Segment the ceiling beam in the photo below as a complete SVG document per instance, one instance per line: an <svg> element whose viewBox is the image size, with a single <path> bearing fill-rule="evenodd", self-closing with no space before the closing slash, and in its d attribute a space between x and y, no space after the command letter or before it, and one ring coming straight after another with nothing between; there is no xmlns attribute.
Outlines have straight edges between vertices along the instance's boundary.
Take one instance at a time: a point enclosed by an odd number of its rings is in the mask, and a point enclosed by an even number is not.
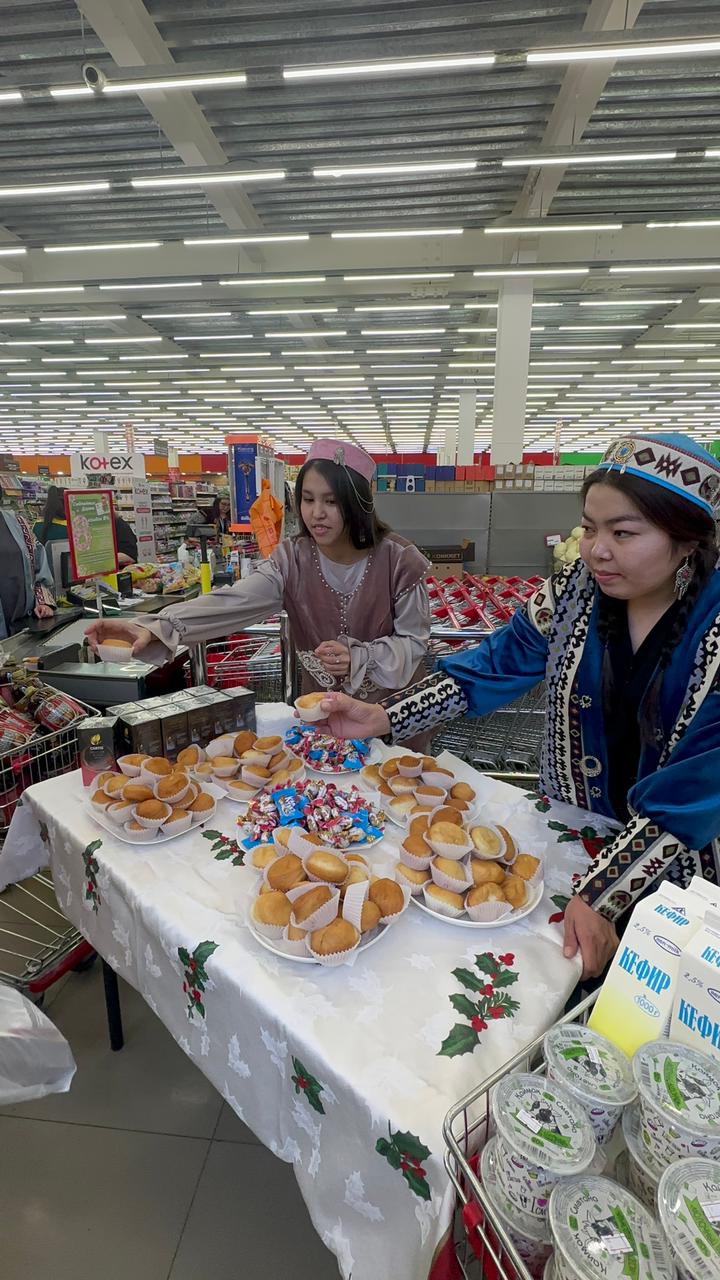
<svg viewBox="0 0 720 1280"><path fill-rule="evenodd" d="M176 67L171 53L141 0L115 0L109 5L106 0L77 0L78 6L118 67ZM154 92L138 95L182 161L188 166L218 169L228 164L228 157L215 136L191 91ZM208 190L208 199L231 230L256 231L262 229L262 224L249 198L237 188L224 188L220 186ZM240 254L256 264L264 259L257 248Z"/></svg>

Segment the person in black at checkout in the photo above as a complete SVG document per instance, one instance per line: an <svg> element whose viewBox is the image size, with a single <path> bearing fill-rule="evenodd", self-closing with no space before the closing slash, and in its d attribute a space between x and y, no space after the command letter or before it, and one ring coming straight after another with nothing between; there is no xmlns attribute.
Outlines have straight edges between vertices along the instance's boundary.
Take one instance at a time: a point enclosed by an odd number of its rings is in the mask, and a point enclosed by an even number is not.
<svg viewBox="0 0 720 1280"><path fill-rule="evenodd" d="M118 555L118 562L121 568L137 562L138 550L137 540L134 532L130 524L116 514L114 518L115 533Z"/></svg>

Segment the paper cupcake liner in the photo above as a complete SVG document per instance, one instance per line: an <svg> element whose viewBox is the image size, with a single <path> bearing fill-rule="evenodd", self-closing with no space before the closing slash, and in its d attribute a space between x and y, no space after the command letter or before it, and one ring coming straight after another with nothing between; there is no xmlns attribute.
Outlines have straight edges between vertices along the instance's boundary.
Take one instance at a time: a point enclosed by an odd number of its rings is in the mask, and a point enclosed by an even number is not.
<svg viewBox="0 0 720 1280"><path fill-rule="evenodd" d="M360 932L362 911L368 896L370 885L369 881L349 886L345 893L341 914L344 919L350 923Z"/></svg>
<svg viewBox="0 0 720 1280"><path fill-rule="evenodd" d="M289 772L304 776L305 770L305 766L303 760L296 756L289 754L289 759L286 767Z"/></svg>
<svg viewBox="0 0 720 1280"><path fill-rule="evenodd" d="M160 783L156 783L153 789L154 794L156 799L173 806L178 804L187 797L190 787L190 782L188 778L187 784L183 789L171 798L157 794L157 789Z"/></svg>
<svg viewBox="0 0 720 1280"><path fill-rule="evenodd" d="M217 755L234 756L234 743L236 734L224 734L217 737L207 744L205 750L208 760L212 761Z"/></svg>
<svg viewBox="0 0 720 1280"><path fill-rule="evenodd" d="M422 808L424 812L429 812L441 807L445 804L446 795L429 797L424 796L416 789L413 794L417 804Z"/></svg>
<svg viewBox="0 0 720 1280"><path fill-rule="evenodd" d="M398 776L389 780L388 784L395 797L409 797L414 795L416 780L412 778Z"/></svg>
<svg viewBox="0 0 720 1280"><path fill-rule="evenodd" d="M390 769L391 764L394 768L395 763L394 758L383 762L379 767L379 774L382 780L388 783L395 777L399 776L399 772L395 771L391 772Z"/></svg>
<svg viewBox="0 0 720 1280"><path fill-rule="evenodd" d="M129 829L128 824L124 824L123 829L125 839L132 842L146 844L153 841L157 833L153 830L149 829L145 829L141 832L134 831Z"/></svg>
<svg viewBox="0 0 720 1280"><path fill-rule="evenodd" d="M420 777L422 772L422 760L419 756L412 766L406 766L400 763L400 758L397 758L398 768L400 776L407 779L416 779Z"/></svg>
<svg viewBox="0 0 720 1280"><path fill-rule="evenodd" d="M278 940L282 938L285 931L286 926L282 925L276 925L264 923L257 920L254 913L254 906L258 900L256 897L250 909L250 916L254 929L263 936L271 940Z"/></svg>
<svg viewBox="0 0 720 1280"><path fill-rule="evenodd" d="M370 765L364 767L360 772L359 777L359 781L366 787L371 790L376 791L381 780L378 774L374 772L369 774L368 770L377 770L377 765Z"/></svg>
<svg viewBox="0 0 720 1280"><path fill-rule="evenodd" d="M119 800L117 809L114 805L108 805L105 811L109 819L119 825L123 825L131 819L133 815L133 805Z"/></svg>
<svg viewBox="0 0 720 1280"><path fill-rule="evenodd" d="M186 818L173 820L172 815L168 821L162 825L162 829L165 834L173 836L183 834L192 828L192 814L188 814Z"/></svg>
<svg viewBox="0 0 720 1280"><path fill-rule="evenodd" d="M403 874L403 864L399 863L396 867L395 872L395 878L402 888L407 887L412 897L421 896L424 886L423 884L415 884L405 880ZM428 879L426 883L430 883L430 877L428 871Z"/></svg>
<svg viewBox="0 0 720 1280"><path fill-rule="evenodd" d="M301 830L296 827L279 826L270 833L264 843L274 843L282 853L295 852L290 846L290 840L294 831Z"/></svg>
<svg viewBox="0 0 720 1280"><path fill-rule="evenodd" d="M291 956L307 957L308 950L305 938L292 940L287 937L287 926L278 942L278 944L285 953Z"/></svg>
<svg viewBox="0 0 720 1280"><path fill-rule="evenodd" d="M525 883L529 891L537 888L544 879L544 871L542 863L541 861L533 876L528 879L525 879ZM504 864L508 866L513 864Z"/></svg>
<svg viewBox="0 0 720 1280"><path fill-rule="evenodd" d="M142 765L138 781L152 788L153 790L158 781L170 776L170 774L160 774L149 770Z"/></svg>
<svg viewBox="0 0 720 1280"><path fill-rule="evenodd" d="M289 835L287 845L288 851L294 853L303 858L313 852L317 852L320 847L307 839L307 834L301 826L294 826L289 829Z"/></svg>
<svg viewBox="0 0 720 1280"><path fill-rule="evenodd" d="M118 758L116 763L124 776L132 778L139 777L141 773L141 765L128 763L128 756L123 756Z"/></svg>
<svg viewBox="0 0 720 1280"><path fill-rule="evenodd" d="M432 859L432 853L429 851L427 855L418 856L408 852L405 848L404 844L400 846L399 853L400 862L409 867L415 870L422 871L426 870L430 867Z"/></svg>
<svg viewBox="0 0 720 1280"><path fill-rule="evenodd" d="M226 779L221 783L225 796L235 803L240 804L249 804L256 796L259 789L249 784L241 784L250 788L246 791L238 790L230 784L237 781L242 783L242 779Z"/></svg>
<svg viewBox="0 0 720 1280"><path fill-rule="evenodd" d="M191 768L190 773L191 778L202 785L203 783L211 781L213 777L211 762L203 761L200 766L195 766Z"/></svg>
<svg viewBox="0 0 720 1280"><path fill-rule="evenodd" d="M423 770L421 776L424 784L430 786L436 786L447 793L454 784L454 779L447 775L433 771L427 771Z"/></svg>
<svg viewBox="0 0 720 1280"><path fill-rule="evenodd" d="M383 810L387 818L397 826L406 830L410 822L410 813L401 813L391 807L390 803L383 805Z"/></svg>
<svg viewBox="0 0 720 1280"><path fill-rule="evenodd" d="M352 869L353 866L360 866L367 871L370 872L370 865L367 859L363 855L354 853L346 853L345 856Z"/></svg>
<svg viewBox="0 0 720 1280"><path fill-rule="evenodd" d="M299 700L295 702L295 708L299 717L303 722L311 724L319 722L326 719L326 714L322 709L321 703L311 707L304 707L299 704Z"/></svg>
<svg viewBox="0 0 720 1280"><path fill-rule="evenodd" d="M133 806L132 813L132 818L147 830L156 831L166 819L172 811L170 805L166 805L167 812L164 816L157 819L152 819L144 818L138 815L136 806Z"/></svg>
<svg viewBox="0 0 720 1280"><path fill-rule="evenodd" d="M121 774L116 775L119 780L120 785L114 784L112 780L108 780L103 789L108 795L112 796L114 801L119 803L123 798L123 791L127 781Z"/></svg>
<svg viewBox="0 0 720 1280"><path fill-rule="evenodd" d="M103 662L112 662L124 664L133 660L132 649L131 647L126 648L118 647L108 643L98 645L98 655Z"/></svg>
<svg viewBox="0 0 720 1280"><path fill-rule="evenodd" d="M283 759L280 763L276 764L274 768L271 768L271 764L272 756L265 767L270 768L271 777L280 772L287 770L290 758L285 751L283 754Z"/></svg>
<svg viewBox="0 0 720 1280"><path fill-rule="evenodd" d="M492 901L478 904L472 907L466 905L466 911L469 918L476 923L491 923L504 918L513 911L511 904L504 902Z"/></svg>
<svg viewBox="0 0 720 1280"><path fill-rule="evenodd" d="M471 851L472 847L471 843L466 836L467 842L464 847L459 845L450 844L437 840L433 839L428 836L427 840L436 855L446 857L452 860L460 861L466 857Z"/></svg>
<svg viewBox="0 0 720 1280"><path fill-rule="evenodd" d="M423 886L422 893L426 905L433 913L455 919L459 918L465 914L464 908L459 909L445 903L440 902L432 897L428 897L426 890L428 886Z"/></svg>
<svg viewBox="0 0 720 1280"><path fill-rule="evenodd" d="M482 823L474 822L469 826L469 832L472 845L472 854L480 861L501 861L507 849L507 845L500 831L494 824L487 822ZM492 854L480 852L472 841L472 829L480 828L492 832L497 838L499 842L499 847L497 852Z"/></svg>
<svg viewBox="0 0 720 1280"><path fill-rule="evenodd" d="M349 870L349 865L342 853L338 850L327 848L313 848L312 853L304 855L302 859L304 868L309 881L319 884L325 884L329 887L336 887L339 889L340 885L335 885L335 881L330 881L311 872L308 868L308 862L312 855L318 853L325 853L332 854L340 858L346 868L346 877Z"/></svg>
<svg viewBox="0 0 720 1280"><path fill-rule="evenodd" d="M269 780L269 779L259 774L255 771L257 767L263 767L265 766L243 765L241 769L241 780L258 788L263 788Z"/></svg>
<svg viewBox="0 0 720 1280"><path fill-rule="evenodd" d="M463 882L455 879L438 869L433 861L430 866L430 871L433 882L439 887L445 889L461 894L464 894L467 890L473 886L473 881L472 876L468 868L459 862L457 866L464 866L466 878Z"/></svg>
<svg viewBox="0 0 720 1280"><path fill-rule="evenodd" d="M232 765L217 766L213 766L212 775L213 779L221 781L228 778L232 778L236 776L240 768L239 762L235 761Z"/></svg>
<svg viewBox="0 0 720 1280"><path fill-rule="evenodd" d="M326 884L333 894L329 900L303 921L297 921L293 912L291 922L293 926L304 929L308 933L326 926L333 922L338 914L340 899L339 889L332 889L332 885ZM310 884L302 884L288 891L286 896L294 903L303 897L316 886Z"/></svg>
<svg viewBox="0 0 720 1280"><path fill-rule="evenodd" d="M353 963L360 944L360 939L354 947L342 952L325 955L321 955L313 950L309 941L306 944L306 953L311 956L316 962L325 967L337 967L344 964L349 964Z"/></svg>
<svg viewBox="0 0 720 1280"><path fill-rule="evenodd" d="M267 768L273 753L255 750L255 747L250 747L240 758L240 764L244 767L256 765Z"/></svg>
<svg viewBox="0 0 720 1280"><path fill-rule="evenodd" d="M251 749L266 754L267 752L269 758L281 751L284 751L284 742L281 735L260 735L256 740Z"/></svg>
<svg viewBox="0 0 720 1280"><path fill-rule="evenodd" d="M214 818L217 810L217 801L215 801L213 807L205 812L192 814L192 825L194 826L202 824Z"/></svg>

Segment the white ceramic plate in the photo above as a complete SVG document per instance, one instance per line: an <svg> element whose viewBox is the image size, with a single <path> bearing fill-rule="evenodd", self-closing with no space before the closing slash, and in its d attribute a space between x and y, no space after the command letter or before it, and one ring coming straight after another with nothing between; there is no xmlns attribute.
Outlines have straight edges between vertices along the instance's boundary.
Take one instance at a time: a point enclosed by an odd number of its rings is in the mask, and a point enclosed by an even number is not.
<svg viewBox="0 0 720 1280"><path fill-rule="evenodd" d="M312 775L320 777L347 777L360 782L361 770L353 769L321 768L312 766L299 751L294 750L292 746L285 742L285 749L304 762L306 770ZM364 765L380 763L383 757L382 752L377 742L373 742L370 751L365 759ZM313 727L307 725L304 727Z"/></svg>
<svg viewBox="0 0 720 1280"><path fill-rule="evenodd" d="M247 927L257 942L269 951L287 961L314 966L318 968L327 967L322 965L315 958L309 955L300 956L292 955L278 947L275 941L264 936L257 931L250 920L247 921ZM384 936L388 928L379 928L373 937L365 942L361 941L357 952L363 952L369 949ZM329 969L334 966L327 966Z"/></svg>
<svg viewBox="0 0 720 1280"><path fill-rule="evenodd" d="M153 836L150 832L148 840L140 841L128 839L121 824L116 824L106 817L105 813L92 807L88 797L84 802L85 809L89 816L101 827L121 842L129 845L143 848L181 839L185 836L203 827L205 823L195 823L186 831L176 834L161 833ZM214 784L204 784L203 789L213 796L217 801L226 797L224 792ZM214 821L214 817L205 821Z"/></svg>
<svg viewBox="0 0 720 1280"><path fill-rule="evenodd" d="M501 919L489 922L475 922L467 918L452 918L434 911L416 897L411 897L411 903L420 910L445 924L480 931L493 930L515 924L535 910L542 898L544 891L544 881L541 881L531 892L530 901L521 909L515 911Z"/></svg>

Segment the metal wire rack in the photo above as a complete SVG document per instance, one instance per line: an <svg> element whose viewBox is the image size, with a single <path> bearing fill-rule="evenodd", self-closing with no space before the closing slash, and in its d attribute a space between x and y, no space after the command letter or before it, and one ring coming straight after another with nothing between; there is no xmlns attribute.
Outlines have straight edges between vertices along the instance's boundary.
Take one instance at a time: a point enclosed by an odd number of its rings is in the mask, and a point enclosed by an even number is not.
<svg viewBox="0 0 720 1280"><path fill-rule="evenodd" d="M208 644L207 651L208 684L221 690L242 685L254 691L257 702L275 702L283 700L282 687L282 659L280 638L271 636L242 636Z"/></svg>
<svg viewBox="0 0 720 1280"><path fill-rule="evenodd" d="M477 1088L469 1093L448 1112L443 1125L445 1147L444 1164L459 1197L455 1237L455 1251L460 1271L466 1280L539 1280L529 1270L487 1196L478 1175L478 1156L491 1134L491 1091L506 1075L526 1071L542 1072L545 1067L543 1052L544 1032ZM595 991L555 1024L586 1021L597 996Z"/></svg>
<svg viewBox="0 0 720 1280"><path fill-rule="evenodd" d="M464 719L451 723L438 734L434 741L432 750L436 754L447 749L465 760L476 770L510 781L534 783L538 778L541 746L544 732L546 707L544 686L539 686L515 702L485 717L473 720Z"/></svg>
<svg viewBox="0 0 720 1280"><path fill-rule="evenodd" d="M80 966L95 955L92 948L59 910L49 873L42 872L0 894L0 980L19 988L37 1000L63 973ZM34 784L74 770L78 764L78 744L75 724L31 740L21 748L15 748L0 754L0 849L4 842L12 817L25 789ZM98 715L97 710L80 703L87 717Z"/></svg>

